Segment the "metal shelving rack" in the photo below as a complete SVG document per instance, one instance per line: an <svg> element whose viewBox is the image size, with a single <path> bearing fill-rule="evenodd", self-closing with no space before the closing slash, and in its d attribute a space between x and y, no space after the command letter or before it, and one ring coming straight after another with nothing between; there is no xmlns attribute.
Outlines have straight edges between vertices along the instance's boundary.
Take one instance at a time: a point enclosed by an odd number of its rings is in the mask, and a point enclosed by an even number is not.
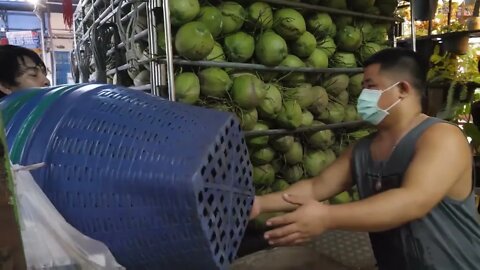
<svg viewBox="0 0 480 270"><path fill-rule="evenodd" d="M170 22L169 9L164 7L168 7L171 0L145 0L140 7L146 6L148 26L146 31L137 34L134 39L148 40L149 46L149 57L138 62L138 64L150 63L150 83L146 85L132 88L149 92L154 95L159 96L164 92L168 93L168 99L175 102L174 68L184 66L233 68L240 70L274 71L316 73L356 73L361 72L362 68L345 69L341 68L329 68L325 69L309 68L272 67L256 64L207 61L189 61L173 55L172 40L172 31ZM92 24L102 25L108 22L115 22L115 11L136 0L126 0L130 2L123 2L119 0L114 0L102 10L94 10L102 5L96 0L80 0L80 4L77 9L75 19L76 46L84 44L89 41L89 33L92 29ZM339 252L350 255L345 258L337 258L346 265L355 264L350 266L373 266L375 263L369 242L366 234L358 234L350 235L334 234L320 241L315 241L316 249L325 251L323 244L328 242L327 246L337 246L340 241L347 246L354 247L356 253L352 253L340 247L333 253L326 254L337 256ZM365 122L358 121L325 125L320 125L292 130L280 129L273 129L265 131L244 131L245 137L272 136L304 133L330 129L352 130L367 126ZM275 6L280 6L319 11L339 15L345 15L394 23L399 20L391 17L378 16L308 4L285 0L261 0ZM156 26L158 22L163 22L166 45L166 55L159 56ZM105 72L110 76L127 70L132 66L127 63L122 63ZM110 55L122 50L124 45L120 43L106 53ZM95 1L89 10L82 9L82 4L90 1ZM132 14L128 13L121 19L127 21ZM360 261L353 260L360 258Z"/></svg>
<svg viewBox="0 0 480 270"><path fill-rule="evenodd" d="M147 91L160 97L162 89L168 89L168 99L175 102L174 67L179 66L187 66L233 68L242 70L274 71L316 73L355 73L362 72L361 68L346 69L338 68L328 68L324 69L310 68L270 67L258 64L206 61L191 61L179 58L173 54L172 41L172 31L170 21L170 12L168 8L170 0L81 0L74 15L75 48L80 48L90 41L90 32L94 30L94 26L101 26L109 22L115 22L117 10L135 2L140 3L139 8L146 8L147 18L147 29L135 35L132 39L149 41L149 57L136 62L140 64L150 64L150 83L142 86L132 87L132 89ZM274 6L279 6L318 11L338 15L345 15L354 17L394 23L399 21L395 18L361 13L347 10L343 10L321 6L285 0L262 0ZM330 125L316 126L305 129L289 130L272 130L264 132L245 132L246 136L276 135L283 134L291 134L328 129L354 128L365 124L357 121ZM160 20L164 26L166 56L159 56L156 25ZM114 68L106 71L107 77L129 69L132 64L122 63ZM120 42L105 54L110 56L117 52L123 53L124 44ZM125 23L132 15L132 10L120 19ZM87 11L85 7L88 2L91 6ZM88 77L84 74L83 78Z"/></svg>
<svg viewBox="0 0 480 270"><path fill-rule="evenodd" d="M470 37L480 37L480 30L468 30L451 32L440 34L432 34L432 19L428 20L429 24L428 34L425 36L416 36L416 31L417 33L415 22L414 15L415 17L415 11L413 7L415 1L422 1L420 0L409 0L408 8L409 8L411 16L410 21L411 26L410 29L410 38L395 38L395 42L397 43L403 42L403 43L407 42L411 43L413 51L416 51L417 47L417 42L424 40L441 40L450 37L454 35L463 34L467 35ZM448 26L451 22L452 12L451 14L452 6L452 0L449 0L448 4L449 8L448 17Z"/></svg>

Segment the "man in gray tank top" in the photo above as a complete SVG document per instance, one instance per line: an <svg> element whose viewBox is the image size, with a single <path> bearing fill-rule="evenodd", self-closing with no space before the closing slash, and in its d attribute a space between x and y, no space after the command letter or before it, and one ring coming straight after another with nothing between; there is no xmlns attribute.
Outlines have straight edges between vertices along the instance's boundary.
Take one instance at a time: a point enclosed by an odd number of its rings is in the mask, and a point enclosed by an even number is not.
<svg viewBox="0 0 480 270"><path fill-rule="evenodd" d="M271 245L292 245L302 243L328 230L348 230L369 232L377 263L380 270L440 270L480 270L480 226L474 203L472 168L472 155L466 138L458 127L422 114L421 98L426 87L427 64L413 51L398 49L386 49L374 55L365 63L364 76L364 89L359 97L357 108L362 118L378 128L377 132L363 139L344 153L318 177L298 182L282 193L275 193L256 197L251 215L252 219L263 212L293 211L282 216L270 219L266 223L273 228L264 235ZM339 205L327 205L319 202L332 197L354 186L358 188L361 200L351 203Z"/></svg>

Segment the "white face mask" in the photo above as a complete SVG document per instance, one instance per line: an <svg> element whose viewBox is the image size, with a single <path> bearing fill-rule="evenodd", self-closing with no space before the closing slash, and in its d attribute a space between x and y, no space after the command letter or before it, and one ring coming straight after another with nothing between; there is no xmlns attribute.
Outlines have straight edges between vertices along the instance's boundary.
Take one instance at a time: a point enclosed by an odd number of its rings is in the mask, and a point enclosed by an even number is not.
<svg viewBox="0 0 480 270"><path fill-rule="evenodd" d="M378 107L378 103L380 98L382 94L392 89L400 83L399 81L391 86L382 91L382 90L367 89L363 89L358 99L357 106L357 110L360 116L363 120L368 122L374 125L377 125L382 122L389 113L390 110L399 103L401 102L401 99L398 100L386 109L382 109Z"/></svg>

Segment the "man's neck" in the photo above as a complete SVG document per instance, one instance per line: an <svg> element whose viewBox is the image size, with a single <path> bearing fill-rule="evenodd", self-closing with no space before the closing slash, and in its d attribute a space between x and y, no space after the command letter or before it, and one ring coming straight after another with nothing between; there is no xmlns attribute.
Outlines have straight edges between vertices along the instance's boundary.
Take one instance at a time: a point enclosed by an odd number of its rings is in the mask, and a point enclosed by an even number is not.
<svg viewBox="0 0 480 270"><path fill-rule="evenodd" d="M421 119L420 115L422 115L421 110L413 110L407 113L397 115L397 117L389 119L389 122L382 125L378 127L378 136L383 139L384 138L388 138L396 140L403 136L407 132L416 126L416 123Z"/></svg>

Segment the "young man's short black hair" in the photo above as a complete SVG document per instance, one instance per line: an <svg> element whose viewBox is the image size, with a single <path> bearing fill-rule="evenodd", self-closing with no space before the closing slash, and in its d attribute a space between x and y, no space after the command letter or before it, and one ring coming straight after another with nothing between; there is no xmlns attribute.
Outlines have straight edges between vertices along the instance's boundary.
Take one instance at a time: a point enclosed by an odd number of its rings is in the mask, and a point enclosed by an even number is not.
<svg viewBox="0 0 480 270"><path fill-rule="evenodd" d="M428 62L419 54L411 50L400 48L388 48L376 53L364 62L364 67L366 67L375 64L380 64L381 71L386 71L390 72L407 74L410 78L410 82L422 97L423 96L427 86L427 82Z"/></svg>
<svg viewBox="0 0 480 270"><path fill-rule="evenodd" d="M33 51L29 49L17 46L11 45L0 45L0 83L9 86L14 86L18 85L18 81L14 80L22 74L21 64L25 64L25 57L30 58L36 66L46 70L46 66L38 54Z"/></svg>

